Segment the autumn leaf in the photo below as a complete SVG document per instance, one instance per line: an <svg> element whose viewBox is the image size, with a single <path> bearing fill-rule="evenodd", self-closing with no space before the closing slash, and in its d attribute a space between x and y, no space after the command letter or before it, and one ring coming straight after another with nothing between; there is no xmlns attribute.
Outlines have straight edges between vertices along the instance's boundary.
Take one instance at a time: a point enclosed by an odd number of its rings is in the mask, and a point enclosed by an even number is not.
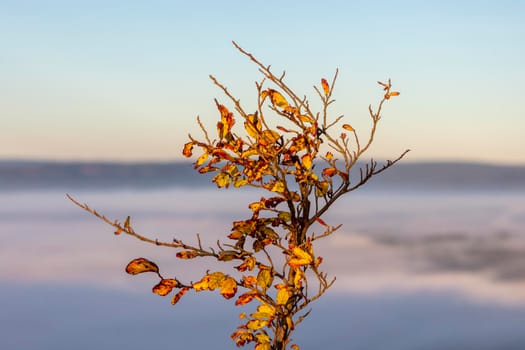
<svg viewBox="0 0 525 350"><path fill-rule="evenodd" d="M329 159L329 161L333 159L333 157L334 157L332 153L328 151L325 156L328 161Z"/></svg>
<svg viewBox="0 0 525 350"><path fill-rule="evenodd" d="M268 289L271 285L273 280L273 277L270 270L268 268L264 268L259 271L259 272L257 276L257 284L264 290Z"/></svg>
<svg viewBox="0 0 525 350"><path fill-rule="evenodd" d="M279 289L276 296L276 300L278 305L286 305L291 295L291 292L286 288L281 288L283 289Z"/></svg>
<svg viewBox="0 0 525 350"><path fill-rule="evenodd" d="M182 287L179 292L174 295L171 301L171 304L174 305L176 304L189 289L188 287Z"/></svg>
<svg viewBox="0 0 525 350"><path fill-rule="evenodd" d="M301 157L301 158L303 165L306 169L311 169L312 165L312 158L310 154L306 154Z"/></svg>
<svg viewBox="0 0 525 350"><path fill-rule="evenodd" d="M189 142L185 144L183 148L183 152L182 152L185 157L191 157L192 155L192 151L194 144L193 142Z"/></svg>
<svg viewBox="0 0 525 350"><path fill-rule="evenodd" d="M280 138L280 134L275 131L271 130L264 130L261 135L259 139L259 143L263 146L267 146L272 145Z"/></svg>
<svg viewBox="0 0 525 350"><path fill-rule="evenodd" d="M299 267L302 266L310 264L313 260L312 256L308 253L298 247L295 247L292 249L293 257L289 259L288 264L294 269Z"/></svg>
<svg viewBox="0 0 525 350"><path fill-rule="evenodd" d="M349 131L352 132L354 131L354 128L348 124L343 124L343 126L342 126L344 129Z"/></svg>
<svg viewBox="0 0 525 350"><path fill-rule="evenodd" d="M243 272L247 270L252 271L255 266L256 262L256 260L254 257L250 256L246 258L245 258L242 264L236 267L237 270L241 272Z"/></svg>
<svg viewBox="0 0 525 350"><path fill-rule="evenodd" d="M153 287L152 291L156 294L157 294L161 296L165 296L170 293L173 289L173 288L177 288L180 284L179 283L176 279L162 279L158 284Z"/></svg>
<svg viewBox="0 0 525 350"><path fill-rule="evenodd" d="M285 190L285 186L283 182L281 181L276 181L271 188L270 191L279 193L283 193Z"/></svg>
<svg viewBox="0 0 525 350"><path fill-rule="evenodd" d="M321 218L317 217L316 220L318 223L326 227L328 227L328 224L323 220Z"/></svg>
<svg viewBox="0 0 525 350"><path fill-rule="evenodd" d="M309 116L307 115L299 115L299 117L298 117L301 121L311 123L311 124L315 123L315 120Z"/></svg>
<svg viewBox="0 0 525 350"><path fill-rule="evenodd" d="M218 173L212 180L212 182L215 182L217 186L217 187L221 188L226 187L231 183L231 179L229 175L224 173Z"/></svg>
<svg viewBox="0 0 525 350"><path fill-rule="evenodd" d="M250 316L255 319L271 320L274 316L275 314L275 308L267 304L262 304L258 306L257 311L251 314Z"/></svg>
<svg viewBox="0 0 525 350"><path fill-rule="evenodd" d="M226 277L222 282L220 293L225 299L231 299L236 294L237 290L237 285L236 280L231 277Z"/></svg>
<svg viewBox="0 0 525 350"><path fill-rule="evenodd" d="M209 156L207 152L205 152L199 157L195 163L196 166L198 167L202 165L208 158Z"/></svg>
<svg viewBox="0 0 525 350"><path fill-rule="evenodd" d="M253 330L257 330L266 326L270 322L267 320L262 320L255 319L251 320L246 324L247 328Z"/></svg>
<svg viewBox="0 0 525 350"><path fill-rule="evenodd" d="M239 306L247 304L253 300L257 294L254 292L250 291L239 296L235 303L236 306Z"/></svg>
<svg viewBox="0 0 525 350"><path fill-rule="evenodd" d="M337 169L331 167L329 168L325 168L322 173L322 176L325 177L333 177L336 173L337 175Z"/></svg>
<svg viewBox="0 0 525 350"><path fill-rule="evenodd" d="M134 275L139 274L145 272L153 272L158 273L159 271L158 266L154 263L144 258L139 258L132 260L126 267L126 272L129 274Z"/></svg>
<svg viewBox="0 0 525 350"><path fill-rule="evenodd" d="M272 104L279 107L284 108L288 106L289 105L285 98L278 92L272 89L269 89L267 90L271 100Z"/></svg>
<svg viewBox="0 0 525 350"><path fill-rule="evenodd" d="M182 259L192 259L198 256L198 252L197 251L193 251L187 250L189 251L184 251L178 252L176 253L176 257Z"/></svg>
<svg viewBox="0 0 525 350"><path fill-rule="evenodd" d="M389 99L391 98L389 97L395 96L399 96L400 94L401 93L397 91L393 91L391 92L390 92L384 95L384 98L388 100Z"/></svg>
<svg viewBox="0 0 525 350"><path fill-rule="evenodd" d="M322 78L324 79L321 79L321 82L324 94L327 96L329 95L329 85L326 79Z"/></svg>

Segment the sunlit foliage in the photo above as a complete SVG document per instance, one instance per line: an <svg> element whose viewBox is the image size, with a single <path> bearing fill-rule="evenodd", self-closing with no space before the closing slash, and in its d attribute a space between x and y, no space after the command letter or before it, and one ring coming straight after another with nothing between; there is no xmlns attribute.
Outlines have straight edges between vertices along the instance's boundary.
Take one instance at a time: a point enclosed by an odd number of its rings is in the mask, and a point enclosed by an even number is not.
<svg viewBox="0 0 525 350"><path fill-rule="evenodd" d="M123 223L111 220L71 198L78 205L115 227L115 234L124 233L153 244L174 248L178 259L198 259L206 257L233 264L224 264L230 271L208 271L193 281L183 282L174 277L164 278L155 263L144 258L133 259L125 269L131 275L149 272L157 274L160 280L153 288L153 292L162 296L172 295L171 304L176 304L189 291L199 292L216 291L226 299L233 299L236 306L253 304L253 313L240 313L241 324L230 336L237 346L243 346L252 343L256 350L299 349L298 344L292 344L291 334L310 312L309 305L324 294L336 280L322 271L323 258L315 250L317 241L333 234L340 226L326 223L321 217L336 200L366 183L370 178L391 166L407 153L379 167L373 160L358 170L356 163L372 144L384 103L399 92L392 90L392 82L378 82L383 90L383 95L375 110L370 106L368 110L372 124L364 143L345 116L329 117L328 112L337 78L337 70L330 82L323 77L320 81L320 88L313 86L321 105L320 111L312 110L308 99L298 94L285 83L283 74L277 76L253 56L234 43L235 47L258 67L263 78L255 84L257 98L250 107L241 104L222 83L210 75L214 84L222 91L233 110L229 109L225 103L215 100L219 118L215 128L206 128L199 118L198 122L203 134L201 138L190 136L181 153L186 157L195 157L194 166L199 173L213 173L212 181L220 188L255 187L264 193L260 198L246 205L250 212L247 218L232 222L231 230L225 239L214 247L204 247L198 235L196 244L188 244L177 239L170 242L161 242L135 232L128 217ZM353 176L354 167L358 174Z"/></svg>

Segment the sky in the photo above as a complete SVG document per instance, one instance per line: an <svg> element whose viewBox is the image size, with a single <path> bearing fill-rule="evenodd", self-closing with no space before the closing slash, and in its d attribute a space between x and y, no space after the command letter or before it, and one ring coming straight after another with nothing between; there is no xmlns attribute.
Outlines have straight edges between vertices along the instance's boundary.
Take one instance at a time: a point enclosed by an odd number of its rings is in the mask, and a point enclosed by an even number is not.
<svg viewBox="0 0 525 350"><path fill-rule="evenodd" d="M492 163L525 164L525 114L522 107L522 83L525 79L525 1L488 1L266 1L262 2L240 1L60 1L0 0L0 158L68 160L164 161L182 159L181 149L189 133L201 137L196 121L198 114L212 133L218 117L213 97L228 105L228 101L208 78L212 73L249 109L255 107L255 82L261 78L257 68L231 45L233 39L276 72L286 71L286 82L300 94L316 99L314 88L323 77L330 79L338 67L339 75L334 94L333 116L342 114L364 139L370 127L367 105L375 105L382 95L376 81L390 78L401 95L390 101L384 110L376 141L368 156L376 158L394 158L407 148L412 150L407 159L411 161L426 160L480 161Z"/></svg>

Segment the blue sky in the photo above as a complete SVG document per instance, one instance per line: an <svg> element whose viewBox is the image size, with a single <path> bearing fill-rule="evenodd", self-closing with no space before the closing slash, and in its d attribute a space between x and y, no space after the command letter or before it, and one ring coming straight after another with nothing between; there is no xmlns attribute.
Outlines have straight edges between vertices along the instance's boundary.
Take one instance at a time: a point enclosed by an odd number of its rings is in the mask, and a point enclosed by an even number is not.
<svg viewBox="0 0 525 350"><path fill-rule="evenodd" d="M180 150L189 133L200 135L194 120L198 114L212 130L217 117L213 102L214 96L226 101L208 79L208 74L214 74L246 105L254 105L254 81L260 79L256 67L231 46L232 39L277 71L286 70L289 84L299 92L315 98L312 85L340 68L334 115L342 113L361 134L366 134L370 123L367 113L368 104L377 102L381 92L375 81L390 78L402 95L389 103L385 111L377 142L370 155L379 158L394 157L407 148L412 149L410 160L465 160L525 164L524 115L521 105L525 55L525 1L390 1L258 2L236 1L0 1L0 158L27 158L72 160L169 160L181 158Z"/></svg>

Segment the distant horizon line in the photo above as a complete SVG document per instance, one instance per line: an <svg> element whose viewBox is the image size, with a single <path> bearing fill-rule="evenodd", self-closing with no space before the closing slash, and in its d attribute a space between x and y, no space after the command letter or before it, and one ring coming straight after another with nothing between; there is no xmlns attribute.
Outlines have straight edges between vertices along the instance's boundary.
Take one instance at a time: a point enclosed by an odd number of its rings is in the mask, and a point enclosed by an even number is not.
<svg viewBox="0 0 525 350"><path fill-rule="evenodd" d="M135 164L162 164L185 163L191 163L195 160L179 158L169 159L113 159L93 158L79 159L65 158L13 157L0 157L0 163L34 163L79 164L126 164L130 165ZM441 158L437 159L429 158L410 159L408 158L401 161L399 164L466 164L475 165L496 166L525 167L525 161L520 163L514 162L501 162L485 160ZM364 158L360 161L366 162L372 159L378 162L385 162L389 160L385 158Z"/></svg>

